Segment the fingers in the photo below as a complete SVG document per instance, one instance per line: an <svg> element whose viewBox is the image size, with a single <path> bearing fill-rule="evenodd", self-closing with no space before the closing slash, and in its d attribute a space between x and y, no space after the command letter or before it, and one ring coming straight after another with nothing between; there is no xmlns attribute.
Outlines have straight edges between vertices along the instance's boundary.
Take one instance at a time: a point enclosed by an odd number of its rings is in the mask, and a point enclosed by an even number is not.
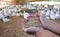
<svg viewBox="0 0 60 37"><path fill-rule="evenodd" d="M59 36L50 31L46 30L44 30L37 32L36 35L38 37L59 37Z"/></svg>
<svg viewBox="0 0 60 37"><path fill-rule="evenodd" d="M41 16L37 13L36 12L35 16L39 17Z"/></svg>
<svg viewBox="0 0 60 37"><path fill-rule="evenodd" d="M24 28L22 29L26 32L30 30L31 31L35 31L35 32L39 30L39 28L34 27L30 27L28 28Z"/></svg>
<svg viewBox="0 0 60 37"><path fill-rule="evenodd" d="M24 32L28 33L28 34L34 34L42 29L37 27L29 27L26 25L26 20L23 20L24 23L23 25L23 30L24 30ZM28 17L29 20L29 17L33 17L33 16L30 16ZM40 16L38 14L36 16ZM35 16L35 15L34 15Z"/></svg>
<svg viewBox="0 0 60 37"><path fill-rule="evenodd" d="M27 28L23 28L25 32L31 35L35 35L37 32L43 30L41 27L41 29L36 27L31 27Z"/></svg>

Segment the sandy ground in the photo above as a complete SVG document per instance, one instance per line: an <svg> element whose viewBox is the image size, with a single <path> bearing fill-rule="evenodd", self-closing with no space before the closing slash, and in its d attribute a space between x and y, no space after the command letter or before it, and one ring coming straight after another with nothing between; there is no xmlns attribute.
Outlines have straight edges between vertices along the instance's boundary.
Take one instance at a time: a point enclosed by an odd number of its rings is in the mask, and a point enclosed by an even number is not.
<svg viewBox="0 0 60 37"><path fill-rule="evenodd" d="M10 17L11 21L6 23L5 23L0 20L0 37L34 37L36 36L29 35L25 33L24 32L22 29L23 26L22 26L21 22L23 18L23 16L18 16L20 17Z"/></svg>

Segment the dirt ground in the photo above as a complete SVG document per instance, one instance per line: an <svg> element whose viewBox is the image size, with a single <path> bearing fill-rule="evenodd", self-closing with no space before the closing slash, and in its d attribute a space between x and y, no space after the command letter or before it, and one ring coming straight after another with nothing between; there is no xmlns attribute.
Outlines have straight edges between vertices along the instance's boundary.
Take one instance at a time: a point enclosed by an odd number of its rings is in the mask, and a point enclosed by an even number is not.
<svg viewBox="0 0 60 37"><path fill-rule="evenodd" d="M10 17L11 21L6 23L5 23L0 20L0 37L36 37L33 35L29 35L23 32L25 31L22 30L22 26L21 22L23 18L23 16L18 16L20 17Z"/></svg>

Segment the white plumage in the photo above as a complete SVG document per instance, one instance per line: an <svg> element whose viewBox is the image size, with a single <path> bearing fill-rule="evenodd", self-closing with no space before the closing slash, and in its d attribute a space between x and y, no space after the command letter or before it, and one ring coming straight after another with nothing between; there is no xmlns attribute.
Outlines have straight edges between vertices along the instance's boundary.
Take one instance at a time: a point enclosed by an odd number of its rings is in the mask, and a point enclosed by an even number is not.
<svg viewBox="0 0 60 37"><path fill-rule="evenodd" d="M3 14L0 12L0 19L4 18Z"/></svg>
<svg viewBox="0 0 60 37"><path fill-rule="evenodd" d="M1 19L5 22L9 22L11 20L7 18L3 18Z"/></svg>
<svg viewBox="0 0 60 37"><path fill-rule="evenodd" d="M50 18L53 20L55 20L55 16L54 15L50 15Z"/></svg>
<svg viewBox="0 0 60 37"><path fill-rule="evenodd" d="M27 18L29 15L30 14L24 11L24 15L23 13L25 19L27 19Z"/></svg>
<svg viewBox="0 0 60 37"><path fill-rule="evenodd" d="M7 16L11 17L12 16L20 16L20 13L21 9L19 5L11 5L13 6L8 6L1 9L3 10L0 10L0 19L1 19L5 22L7 22L11 20L5 17L7 17Z"/></svg>

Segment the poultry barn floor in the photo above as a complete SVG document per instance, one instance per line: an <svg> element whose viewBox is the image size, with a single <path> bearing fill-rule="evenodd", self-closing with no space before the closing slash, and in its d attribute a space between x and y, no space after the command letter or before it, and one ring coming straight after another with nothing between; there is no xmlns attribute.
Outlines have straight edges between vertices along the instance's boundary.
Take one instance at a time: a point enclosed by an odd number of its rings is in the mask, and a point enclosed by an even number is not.
<svg viewBox="0 0 60 37"><path fill-rule="evenodd" d="M23 32L22 27L23 27L21 23L21 22L23 18L23 16L18 16L20 17L10 17L11 21L6 23L4 23L4 22L0 20L0 37L36 37L33 35L29 35Z"/></svg>

